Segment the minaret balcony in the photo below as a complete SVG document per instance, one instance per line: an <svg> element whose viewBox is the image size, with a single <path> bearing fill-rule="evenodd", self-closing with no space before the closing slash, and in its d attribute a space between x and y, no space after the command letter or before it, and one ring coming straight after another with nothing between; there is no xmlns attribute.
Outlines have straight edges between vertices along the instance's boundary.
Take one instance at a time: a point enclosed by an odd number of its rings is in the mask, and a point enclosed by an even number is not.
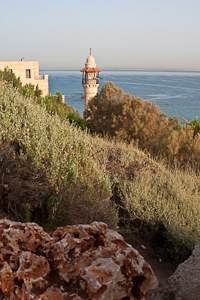
<svg viewBox="0 0 200 300"><path fill-rule="evenodd" d="M82 78L82 85L87 84L99 84L99 77L94 77L96 78L85 79L87 78Z"/></svg>

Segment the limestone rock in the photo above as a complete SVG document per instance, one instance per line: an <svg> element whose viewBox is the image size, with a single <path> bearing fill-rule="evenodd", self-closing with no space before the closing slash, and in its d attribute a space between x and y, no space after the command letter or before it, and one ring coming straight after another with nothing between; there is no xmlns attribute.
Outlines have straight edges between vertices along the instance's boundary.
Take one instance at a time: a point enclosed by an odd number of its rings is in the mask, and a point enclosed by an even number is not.
<svg viewBox="0 0 200 300"><path fill-rule="evenodd" d="M179 265L174 274L170 277L168 282L168 286L164 294L163 299L170 300L170 299L177 300L200 300L200 242L195 248L193 251L191 256L185 261Z"/></svg>
<svg viewBox="0 0 200 300"><path fill-rule="evenodd" d="M1 266L0 275L0 288L5 296L9 296L10 293L13 293L14 287L14 277L11 269L9 265L6 261L4 261Z"/></svg>
<svg viewBox="0 0 200 300"><path fill-rule="evenodd" d="M21 300L37 299L45 300L49 299L56 300L66 299L77 300L91 299L92 300L105 299L114 300L121 299L144 300L148 291L157 287L157 280L151 268L144 260L135 249L124 241L123 237L116 232L108 229L106 224L97 222L87 225L76 225L57 228L53 233L49 234L45 233L41 227L34 223L19 223L6 220L0 220L0 299Z"/></svg>

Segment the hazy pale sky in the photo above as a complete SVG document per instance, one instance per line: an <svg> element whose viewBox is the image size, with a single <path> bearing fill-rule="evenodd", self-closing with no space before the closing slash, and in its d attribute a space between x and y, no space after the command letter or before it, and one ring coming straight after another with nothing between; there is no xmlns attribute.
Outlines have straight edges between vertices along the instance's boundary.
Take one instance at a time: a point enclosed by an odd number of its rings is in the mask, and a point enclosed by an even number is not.
<svg viewBox="0 0 200 300"><path fill-rule="evenodd" d="M73 68L82 69L89 54L90 46L98 68L156 68L200 70L200 0L92 0L0 0L0 9L1 13L0 22L0 61L19 60L23 57L27 60L38 60L41 68Z"/></svg>

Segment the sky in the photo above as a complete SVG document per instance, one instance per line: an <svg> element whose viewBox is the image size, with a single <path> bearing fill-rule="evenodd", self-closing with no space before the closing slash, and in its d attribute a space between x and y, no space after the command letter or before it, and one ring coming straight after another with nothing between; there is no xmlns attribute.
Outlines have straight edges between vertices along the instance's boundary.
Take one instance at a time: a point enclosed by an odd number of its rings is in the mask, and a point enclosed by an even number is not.
<svg viewBox="0 0 200 300"><path fill-rule="evenodd" d="M0 61L17 61L24 57L26 61L39 61L40 69L50 68L80 69L84 68L86 60L90 53L90 47L99 69L108 69L112 68L119 69L165 69L188 70L200 70L200 0L0 0Z"/></svg>

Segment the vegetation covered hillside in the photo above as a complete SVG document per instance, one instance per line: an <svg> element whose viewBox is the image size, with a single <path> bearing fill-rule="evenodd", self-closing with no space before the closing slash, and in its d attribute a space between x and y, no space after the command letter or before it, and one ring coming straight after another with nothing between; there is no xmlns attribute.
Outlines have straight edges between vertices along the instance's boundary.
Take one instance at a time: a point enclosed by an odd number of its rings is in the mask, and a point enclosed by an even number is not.
<svg viewBox="0 0 200 300"><path fill-rule="evenodd" d="M1 215L18 221L35 221L50 231L59 226L63 226L68 224L89 223L95 220L105 222L114 229L119 224L122 233L140 233L157 247L165 250L165 255L177 261L181 261L187 257L199 239L200 227L199 215L200 211L200 190L199 175L189 167L183 170L175 166L169 167L152 159L130 143L93 136L87 132L75 127L67 120L62 120L56 115L52 115L47 112L46 107L38 104L33 100L20 95L18 90L0 80L0 139L1 143L0 152L0 205Z"/></svg>

